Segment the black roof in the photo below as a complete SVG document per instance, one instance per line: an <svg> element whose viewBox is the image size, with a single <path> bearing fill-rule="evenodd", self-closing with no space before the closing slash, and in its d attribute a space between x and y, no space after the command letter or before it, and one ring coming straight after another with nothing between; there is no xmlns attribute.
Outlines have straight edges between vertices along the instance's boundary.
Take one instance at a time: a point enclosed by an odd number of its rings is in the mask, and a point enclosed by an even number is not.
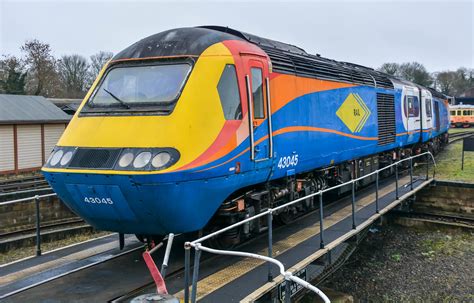
<svg viewBox="0 0 474 303"><path fill-rule="evenodd" d="M428 87L426 88L431 92L432 96L442 99L447 99L447 96L443 94L432 88Z"/></svg>
<svg viewBox="0 0 474 303"><path fill-rule="evenodd" d="M204 26L202 27L173 29L150 36L139 41L114 56L113 60L136 58L145 58L163 56L199 56L205 49L213 44L227 40L243 40L255 44L267 53L272 63L273 71L288 74L294 74L299 76L337 81L392 89L393 85L390 76L370 68L346 62L341 62L315 55L309 54L302 48L289 44L260 37L226 27L216 26Z"/></svg>
<svg viewBox="0 0 474 303"><path fill-rule="evenodd" d="M113 60L136 58L145 58L163 56L199 56L205 49L214 44L226 40L233 40L240 39L235 36L227 33L204 28L179 28L166 31L152 35L141 40L128 47L113 57Z"/></svg>
<svg viewBox="0 0 474 303"><path fill-rule="evenodd" d="M294 74L299 76L345 82L378 87L393 88L393 84L387 75L370 68L355 64L346 62L340 62L317 55L308 54L304 49L293 45L273 40L260 37L232 29L227 27L213 26L202 27L222 32L228 33L245 40L258 46L267 53L270 58L272 63L273 71L289 74Z"/></svg>

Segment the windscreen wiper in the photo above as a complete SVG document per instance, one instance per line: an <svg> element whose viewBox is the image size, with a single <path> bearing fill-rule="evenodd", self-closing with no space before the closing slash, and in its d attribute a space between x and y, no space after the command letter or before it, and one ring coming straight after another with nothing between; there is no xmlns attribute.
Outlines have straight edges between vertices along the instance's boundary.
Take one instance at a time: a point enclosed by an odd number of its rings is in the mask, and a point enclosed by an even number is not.
<svg viewBox="0 0 474 303"><path fill-rule="evenodd" d="M109 95L123 106L128 109L130 109L130 106L125 102L120 99L111 92L104 88L103 89L104 91L109 94Z"/></svg>

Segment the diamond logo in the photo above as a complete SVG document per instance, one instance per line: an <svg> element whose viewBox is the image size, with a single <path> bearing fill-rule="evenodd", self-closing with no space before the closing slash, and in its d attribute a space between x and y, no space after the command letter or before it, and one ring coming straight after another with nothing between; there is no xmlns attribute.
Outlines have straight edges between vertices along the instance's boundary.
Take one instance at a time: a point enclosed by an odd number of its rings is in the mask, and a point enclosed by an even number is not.
<svg viewBox="0 0 474 303"><path fill-rule="evenodd" d="M336 113L336 114L340 119L349 129L352 133L356 132L360 132L363 127L368 119L371 113L367 106L359 95L355 93L350 93L339 108Z"/></svg>

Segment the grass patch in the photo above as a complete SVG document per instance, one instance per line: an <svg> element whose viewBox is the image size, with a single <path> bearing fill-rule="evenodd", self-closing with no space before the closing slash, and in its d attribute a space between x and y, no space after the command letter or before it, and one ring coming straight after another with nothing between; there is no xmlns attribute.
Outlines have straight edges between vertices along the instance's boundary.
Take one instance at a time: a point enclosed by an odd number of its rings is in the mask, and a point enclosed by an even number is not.
<svg viewBox="0 0 474 303"><path fill-rule="evenodd" d="M450 128L448 131L449 134L460 133L458 132L473 131L474 133L474 128L470 127L472 128Z"/></svg>
<svg viewBox="0 0 474 303"><path fill-rule="evenodd" d="M463 181L470 182L474 182L474 152L465 152L464 161L464 170L461 170L462 148L462 140L460 140L447 146L436 158L437 165L436 169L436 173L437 179L450 180Z"/></svg>
<svg viewBox="0 0 474 303"><path fill-rule="evenodd" d="M474 244L472 241L472 235L464 233L463 234L447 235L440 234L437 237L423 240L421 244L424 251L420 254L428 259L432 259L439 255L456 256L463 256L465 251L474 251Z"/></svg>
<svg viewBox="0 0 474 303"><path fill-rule="evenodd" d="M397 253L396 254L392 254L390 258L394 261L396 262L400 262L401 260L401 254Z"/></svg>

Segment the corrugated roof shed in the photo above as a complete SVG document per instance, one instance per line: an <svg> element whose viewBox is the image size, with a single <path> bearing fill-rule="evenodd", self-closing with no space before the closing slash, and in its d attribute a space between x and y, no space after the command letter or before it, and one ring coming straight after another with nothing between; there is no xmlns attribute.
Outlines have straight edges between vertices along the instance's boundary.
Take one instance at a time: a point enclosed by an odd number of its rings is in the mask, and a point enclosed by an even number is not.
<svg viewBox="0 0 474 303"><path fill-rule="evenodd" d="M66 114L59 108L45 98L41 96L14 95L4 94L0 94L0 124L18 124L41 123L55 123L68 122L71 118L71 116Z"/></svg>

